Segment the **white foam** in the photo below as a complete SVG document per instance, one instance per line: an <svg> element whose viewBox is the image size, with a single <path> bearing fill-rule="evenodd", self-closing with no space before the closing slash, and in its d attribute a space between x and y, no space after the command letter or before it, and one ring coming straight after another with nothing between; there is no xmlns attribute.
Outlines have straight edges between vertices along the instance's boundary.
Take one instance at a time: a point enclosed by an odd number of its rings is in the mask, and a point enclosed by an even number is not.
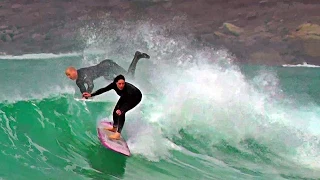
<svg viewBox="0 0 320 180"><path fill-rule="evenodd" d="M162 96L154 100L152 108L148 109L150 113L148 117L150 123L160 127L163 136L174 137L180 137L180 131L182 130L190 135L200 141L204 141L209 147L219 142L223 139L234 146L241 146L241 142L249 137L255 139L277 153L284 154L296 149L298 153L287 155L290 157L301 160L311 150L305 144L314 144L313 149L313 153L319 151L319 143L305 136L311 136L320 137L319 131L320 127L316 122L319 122L319 113L316 113L316 107L294 107L284 102L293 100L285 98L279 86L279 82L273 72L264 71L252 81L248 80L240 71L237 67L231 65L227 68L223 68L219 65L208 65L204 63L194 67L180 69L179 67L162 68L153 75L151 79L154 86L161 91ZM309 165L316 169L313 165L316 161L309 161L303 165ZM314 154L316 160L319 154Z"/></svg>
<svg viewBox="0 0 320 180"><path fill-rule="evenodd" d="M127 142L131 152L136 155L142 155L146 158L151 161L159 161L160 159L164 159L170 156L169 150L172 149L172 143L168 140L163 137L161 133L150 126L143 126L139 128L137 128L135 133L130 134L130 137Z"/></svg>
<svg viewBox="0 0 320 180"><path fill-rule="evenodd" d="M48 59L56 58L67 57L73 57L82 55L82 54L74 52L72 53L64 53L58 54L48 53L30 54L16 55L18 56L10 55L0 55L0 59L11 59L18 60L31 59L35 60Z"/></svg>
<svg viewBox="0 0 320 180"><path fill-rule="evenodd" d="M308 67L315 68L319 68L320 66L316 65L309 64L305 62L301 63L303 64L298 64L294 65L290 64L285 64L281 66L285 67Z"/></svg>

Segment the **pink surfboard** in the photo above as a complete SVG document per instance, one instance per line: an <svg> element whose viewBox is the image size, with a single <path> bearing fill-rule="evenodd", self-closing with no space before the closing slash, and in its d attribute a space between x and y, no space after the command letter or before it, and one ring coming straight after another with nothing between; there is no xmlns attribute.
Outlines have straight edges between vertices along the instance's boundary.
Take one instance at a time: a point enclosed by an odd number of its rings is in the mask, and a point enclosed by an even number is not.
<svg viewBox="0 0 320 180"><path fill-rule="evenodd" d="M131 154L127 144L123 137L121 136L119 140L112 140L107 137L112 134L113 134L113 132L106 130L105 129L105 128L110 127L112 127L112 123L107 120L109 119L102 119L98 124L97 130L99 139L103 146L104 146L109 149L127 156L130 156Z"/></svg>

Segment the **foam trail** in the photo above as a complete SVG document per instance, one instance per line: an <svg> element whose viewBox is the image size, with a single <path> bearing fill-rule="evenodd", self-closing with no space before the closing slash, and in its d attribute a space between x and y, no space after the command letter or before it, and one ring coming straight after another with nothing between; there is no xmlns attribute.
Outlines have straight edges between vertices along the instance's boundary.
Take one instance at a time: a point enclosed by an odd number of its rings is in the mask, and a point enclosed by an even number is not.
<svg viewBox="0 0 320 180"><path fill-rule="evenodd" d="M319 68L320 66L315 65L306 63L306 62L301 63L303 64L298 64L294 65L290 64L285 64L281 66L285 67L308 67L315 68Z"/></svg>
<svg viewBox="0 0 320 180"><path fill-rule="evenodd" d="M50 59L54 59L66 57L70 57L81 56L81 53L77 53L75 52L73 53L69 53L57 54L49 53L31 54L24 54L19 56L9 55L0 55L0 59L9 60L23 60L28 59L37 60Z"/></svg>

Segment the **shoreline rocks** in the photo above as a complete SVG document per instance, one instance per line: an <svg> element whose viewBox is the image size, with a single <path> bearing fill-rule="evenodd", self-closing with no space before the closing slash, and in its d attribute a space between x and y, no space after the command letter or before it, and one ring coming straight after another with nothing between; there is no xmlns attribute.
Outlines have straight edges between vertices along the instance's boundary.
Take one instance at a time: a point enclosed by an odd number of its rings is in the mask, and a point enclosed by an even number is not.
<svg viewBox="0 0 320 180"><path fill-rule="evenodd" d="M320 5L318 1L308 0L309 1L293 0L289 1L265 0L261 1L251 0L235 1L209 0L185 1L181 0L169 1L131 1L127 0L121 1L110 1L98 0L94 2L82 0L75 1L49 0L45 2L28 0L12 1L5 0L0 3L0 53L15 55L33 53L61 53L73 51L80 51L86 46L79 39L79 29L91 24L98 24L106 18L113 19L117 21L130 21L145 20L155 24L162 24L175 21L180 22L182 26L168 27L171 33L182 34L192 34L198 43L216 47L223 47L236 56L239 62L244 63L274 65L306 63L320 65Z"/></svg>

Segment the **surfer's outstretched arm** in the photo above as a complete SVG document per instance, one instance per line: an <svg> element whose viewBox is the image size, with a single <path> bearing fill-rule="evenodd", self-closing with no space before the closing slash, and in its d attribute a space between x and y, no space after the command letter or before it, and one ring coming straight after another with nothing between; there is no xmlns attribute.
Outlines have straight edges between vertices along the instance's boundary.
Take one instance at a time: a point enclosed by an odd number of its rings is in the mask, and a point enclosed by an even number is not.
<svg viewBox="0 0 320 180"><path fill-rule="evenodd" d="M115 85L115 83L110 83L109 85L103 88L99 89L90 95L92 97L98 95L99 95L112 89L114 89Z"/></svg>

